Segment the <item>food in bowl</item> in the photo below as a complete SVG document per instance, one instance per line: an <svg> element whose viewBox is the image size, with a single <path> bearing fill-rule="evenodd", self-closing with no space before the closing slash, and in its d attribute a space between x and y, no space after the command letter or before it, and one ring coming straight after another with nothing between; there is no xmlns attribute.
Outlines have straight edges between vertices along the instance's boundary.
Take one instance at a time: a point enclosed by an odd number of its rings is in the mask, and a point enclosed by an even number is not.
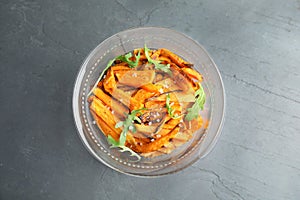
<svg viewBox="0 0 300 200"><path fill-rule="evenodd" d="M200 112L204 107L206 96L201 83L203 79L202 75L193 68L193 64L186 61L184 59L167 49L149 49L145 44L144 48L135 49L127 54L118 56L112 60L108 62L107 67L103 70L94 86L91 90L88 99L90 112L98 126L106 137L108 142L112 148L119 148L121 152L128 151L139 160L141 156L146 157L152 157L164 154L168 154L192 138L193 134L203 126L203 122Z"/></svg>

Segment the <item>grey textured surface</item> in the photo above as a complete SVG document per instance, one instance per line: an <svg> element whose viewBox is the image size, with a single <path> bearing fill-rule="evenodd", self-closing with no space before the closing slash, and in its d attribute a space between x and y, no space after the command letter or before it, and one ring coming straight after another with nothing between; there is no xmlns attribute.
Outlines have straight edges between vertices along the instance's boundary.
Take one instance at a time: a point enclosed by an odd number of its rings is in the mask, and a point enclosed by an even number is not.
<svg viewBox="0 0 300 200"><path fill-rule="evenodd" d="M300 1L292 0L216 1L182 1L176 0L135 1L129 0L55 1L1 0L0 5L0 95L1 130L0 151L0 199L6 200L17 199L163 199L260 199L264 200L283 199L288 200L300 198L300 31ZM93 159L83 146L76 132L72 114L71 101L73 86L78 69L87 54L99 43L112 34L128 28L140 26L164 26L183 32L203 44L218 65L224 80L227 96L227 116L222 136L214 149L207 157L181 172L173 175L152 179L133 178L116 172Z"/></svg>

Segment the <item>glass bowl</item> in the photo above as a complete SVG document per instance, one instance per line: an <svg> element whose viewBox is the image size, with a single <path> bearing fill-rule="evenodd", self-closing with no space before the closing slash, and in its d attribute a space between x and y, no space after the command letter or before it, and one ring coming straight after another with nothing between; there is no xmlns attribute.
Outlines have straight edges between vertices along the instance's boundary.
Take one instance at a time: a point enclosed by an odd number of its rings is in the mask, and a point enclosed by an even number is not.
<svg viewBox="0 0 300 200"><path fill-rule="evenodd" d="M199 159L207 155L212 149L221 133L222 126L224 121L225 105L225 95L223 83L219 72L216 65L204 48L195 41L187 36L176 31L165 28L155 27L143 27L123 31L112 36L105 40L92 51L85 60L81 67L76 80L73 95L73 109L74 117L80 138L87 149L95 158L114 170L130 175L147 177L164 175L176 172L190 165ZM100 74L107 64L109 60L138 48L142 48L145 44L152 49L166 48L182 57L189 62L194 64L194 68L202 74L204 78L202 84L207 97L204 109L201 114L207 126L198 130L188 142L169 154L164 155L151 158L143 158L139 161L134 160L126 153L120 153L116 148L110 148L104 135L94 122L89 110L89 106L87 101L88 93L97 80Z"/></svg>

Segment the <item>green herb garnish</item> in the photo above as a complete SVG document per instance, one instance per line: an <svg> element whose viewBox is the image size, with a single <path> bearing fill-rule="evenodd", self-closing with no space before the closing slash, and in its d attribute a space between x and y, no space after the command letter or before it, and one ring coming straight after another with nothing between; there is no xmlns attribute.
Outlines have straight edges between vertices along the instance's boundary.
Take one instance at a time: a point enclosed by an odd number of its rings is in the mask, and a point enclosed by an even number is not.
<svg viewBox="0 0 300 200"><path fill-rule="evenodd" d="M124 55L119 55L121 56L116 57L116 60L120 60L120 61L128 63L129 67L132 68L136 67L137 66L140 59L140 50L137 56L135 56L135 61L130 60L131 56L132 58L132 53L130 52Z"/></svg>
<svg viewBox="0 0 300 200"><path fill-rule="evenodd" d="M114 59L110 60L105 68L100 75L95 84L88 94L88 97L90 95L97 86L99 82L102 78L103 77L105 72L109 69L114 62L115 61L115 57Z"/></svg>
<svg viewBox="0 0 300 200"><path fill-rule="evenodd" d="M131 156L134 156L138 158L139 161L141 157L135 152L133 151L129 148L125 146L126 138L128 131L132 131L134 133L136 132L136 128L134 125L134 121L136 121L141 124L141 120L136 116L139 112L141 115L141 111L147 109L145 108L141 108L143 109L134 110L129 114L127 114L125 121L121 121L116 124L115 127L116 128L124 127L123 128L119 138L119 141L114 140L109 134L107 138L109 144L111 144L111 148L121 148L121 150L119 151L123 152L127 151L131 153Z"/></svg>
<svg viewBox="0 0 300 200"><path fill-rule="evenodd" d="M175 116L174 114L175 110L172 109L170 102L170 96L168 93L166 96L166 105L167 111L170 117L174 119L177 119L181 117L180 114L178 117L177 113Z"/></svg>
<svg viewBox="0 0 300 200"><path fill-rule="evenodd" d="M195 98L196 98L195 102L192 107L187 109L188 113L185 118L188 121L190 121L198 117L200 109L201 110L203 110L206 99L206 96L204 91L203 88L199 82L199 88L195 93Z"/></svg>
<svg viewBox="0 0 300 200"><path fill-rule="evenodd" d="M140 123L141 123L141 121L136 115L139 113L141 113L141 110L145 110L145 108L141 108L143 109L133 110L132 110L130 114L127 114L127 118L123 121L118 122L115 126L115 128L118 128L123 127L123 129L120 135L119 141L120 145L125 145L127 132L130 130L131 131L134 133L136 132L136 129L134 125L134 120L135 120Z"/></svg>
<svg viewBox="0 0 300 200"><path fill-rule="evenodd" d="M170 64L164 65L166 64L161 64L161 61L153 60L149 55L149 51L151 50L147 48L146 43L144 47L145 55L149 63L154 64L156 70L157 69L163 71L169 74L171 74L172 73L170 69Z"/></svg>
<svg viewBox="0 0 300 200"><path fill-rule="evenodd" d="M130 152L130 156L135 157L137 158L136 162L140 160L141 158L141 156L139 155L131 149L127 147L124 145L120 145L120 143L118 141L114 140L114 138L110 135L108 135L107 139L108 143L112 146L109 148L120 148L120 152Z"/></svg>

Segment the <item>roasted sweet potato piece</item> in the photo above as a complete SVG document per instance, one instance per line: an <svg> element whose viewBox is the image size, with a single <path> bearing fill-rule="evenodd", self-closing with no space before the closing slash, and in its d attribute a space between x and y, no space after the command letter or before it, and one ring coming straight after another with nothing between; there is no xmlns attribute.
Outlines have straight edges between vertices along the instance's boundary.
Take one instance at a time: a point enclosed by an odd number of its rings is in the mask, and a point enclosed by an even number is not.
<svg viewBox="0 0 300 200"><path fill-rule="evenodd" d="M155 133L158 127L159 126L153 125L148 125L140 124L136 124L135 126L137 130L137 132L145 133L145 134L149 136L154 133Z"/></svg>
<svg viewBox="0 0 300 200"><path fill-rule="evenodd" d="M172 129L180 123L181 118L173 119L174 118L171 119L165 123L165 124L164 128L168 129Z"/></svg>
<svg viewBox="0 0 300 200"><path fill-rule="evenodd" d="M152 108L165 107L165 103L167 102L164 101L148 101L144 104L146 109L147 107L148 109Z"/></svg>
<svg viewBox="0 0 300 200"><path fill-rule="evenodd" d="M103 80L101 81L99 81L97 85L97 87L102 88L103 84Z"/></svg>
<svg viewBox="0 0 300 200"><path fill-rule="evenodd" d="M169 58L165 56L159 56L158 60L162 61L163 64L163 62L166 63L171 63L171 62L170 58Z"/></svg>
<svg viewBox="0 0 300 200"><path fill-rule="evenodd" d="M175 102L175 101L181 103L195 102L195 98L193 94L181 92L169 92L170 96L170 101ZM166 101L166 95L169 93L163 93L163 94L149 98L148 101L158 101L158 102L162 101Z"/></svg>
<svg viewBox="0 0 300 200"><path fill-rule="evenodd" d="M166 126L164 125L162 129L156 134L155 135L154 137L156 138L160 138L163 137L169 133L172 129L167 128L163 128Z"/></svg>
<svg viewBox="0 0 300 200"><path fill-rule="evenodd" d="M172 52L167 49L163 49L165 48L161 49L161 55L167 57L168 57L177 65L181 67L190 67L194 65L190 63L189 63L178 56Z"/></svg>
<svg viewBox="0 0 300 200"><path fill-rule="evenodd" d="M173 139L172 139L175 145L177 146L181 145L186 142L191 138L191 135L189 134L187 134L187 132L191 132L191 130L187 130L185 131L179 131Z"/></svg>
<svg viewBox="0 0 300 200"><path fill-rule="evenodd" d="M159 131L155 133L154 137L157 138L164 137L166 135L178 125L180 121L180 120L179 118L178 123L169 123L171 124L164 123ZM177 122L177 119L176 120Z"/></svg>
<svg viewBox="0 0 300 200"><path fill-rule="evenodd" d="M153 70L147 70L141 71L132 70L128 71L120 71L116 72L116 75L118 79L120 84L126 85L134 87L138 87L137 88L143 85L145 85L153 82L155 75L155 71Z"/></svg>
<svg viewBox="0 0 300 200"><path fill-rule="evenodd" d="M111 67L111 68L114 72L119 71L128 71L132 69L126 65L128 65L128 64L123 62L118 64L117 64Z"/></svg>
<svg viewBox="0 0 300 200"><path fill-rule="evenodd" d="M156 72L155 78L154 79L154 83L156 83L163 80L164 78L165 80L165 76L161 73Z"/></svg>
<svg viewBox="0 0 300 200"><path fill-rule="evenodd" d="M134 95L133 98L134 99L138 102L142 103L142 104L149 98L153 97L155 94L156 93L151 93L143 89L138 90Z"/></svg>
<svg viewBox="0 0 300 200"><path fill-rule="evenodd" d="M103 85L105 90L106 91L111 94L112 94L112 93L116 87L116 81L114 75L113 70L109 69L106 75L106 76L103 81Z"/></svg>
<svg viewBox="0 0 300 200"><path fill-rule="evenodd" d="M178 83L170 78L167 78L162 80L158 82L157 81L155 85L159 85L163 86L164 90L165 91L169 91L182 90L182 87L179 85L183 83L178 82Z"/></svg>
<svg viewBox="0 0 300 200"><path fill-rule="evenodd" d="M98 126L105 136L111 135L115 140L118 140L119 138L119 136L121 132L121 130L117 130L114 128L113 128L109 125L92 110L91 113Z"/></svg>
<svg viewBox="0 0 300 200"><path fill-rule="evenodd" d="M112 127L105 122L102 118L98 116L95 112L91 111L92 115L96 122L98 126L102 131L106 137L109 135L110 135L117 141L119 140L120 134L122 130L121 129L117 129L114 127ZM128 133L126 139L127 137L126 146L134 145L138 145L137 144L140 140L137 139L133 137L134 136L130 133Z"/></svg>
<svg viewBox="0 0 300 200"><path fill-rule="evenodd" d="M177 97L179 102L181 103L185 103L194 102L195 100L194 94L190 93L179 92L175 92L175 93Z"/></svg>
<svg viewBox="0 0 300 200"><path fill-rule="evenodd" d="M162 85L150 84L146 84L142 86L141 87L141 88L149 92L153 92L159 94L164 92L163 87Z"/></svg>
<svg viewBox="0 0 300 200"><path fill-rule="evenodd" d="M180 87L181 90L186 93L194 93L194 87L195 85L193 81L187 77L187 76L180 68L173 64L171 64L171 69L173 74L173 78L178 87Z"/></svg>
<svg viewBox="0 0 300 200"><path fill-rule="evenodd" d="M195 131L201 128L203 124L203 120L201 116L198 116L197 118L190 121L184 121L185 125L187 128L188 129L194 132Z"/></svg>
<svg viewBox="0 0 300 200"><path fill-rule="evenodd" d="M152 101L166 101L167 95L171 96L170 97L170 101L173 102L178 102L178 100L177 96L174 92L170 92L168 93L164 93L157 96L153 97L147 100Z"/></svg>
<svg viewBox="0 0 300 200"><path fill-rule="evenodd" d="M134 110L139 109L143 107L143 104L140 102L139 102L133 98L125 92L117 88L113 91L112 95L114 98L118 100L125 105L125 106L130 108L130 110Z"/></svg>
<svg viewBox="0 0 300 200"><path fill-rule="evenodd" d="M137 88L125 85L123 85L119 83L117 83L117 88L125 92L130 91L137 90Z"/></svg>
<svg viewBox="0 0 300 200"><path fill-rule="evenodd" d="M133 150L137 151L135 152L139 152L143 153L155 151L159 149L166 143L176 135L179 130L179 127L176 127L166 135L163 137L157 139L152 142L149 143L142 146L140 146L138 145L133 147Z"/></svg>
<svg viewBox="0 0 300 200"><path fill-rule="evenodd" d="M158 56L159 57L161 53L161 49L157 49L159 50L151 51L153 52L151 56L152 59L154 60L158 60Z"/></svg>
<svg viewBox="0 0 300 200"><path fill-rule="evenodd" d="M113 112L117 113L120 118L122 118L124 117L124 113L128 113L128 109L120 103L105 93L104 93L102 89L98 88L95 88L93 92L97 98L99 98L103 103L109 107L112 111Z"/></svg>
<svg viewBox="0 0 300 200"><path fill-rule="evenodd" d="M90 105L90 109L93 111L106 122L109 126L114 127L116 123L116 121L120 121L121 120L116 117L118 116L114 116L111 112L109 108L103 102L97 98L93 98L93 100Z"/></svg>
<svg viewBox="0 0 300 200"><path fill-rule="evenodd" d="M116 129L115 127L116 121L121 121L115 116L113 116L109 109L105 106L101 100L94 98L90 106L92 113L96 114L96 117L94 114L93 116L96 121L100 127L100 128L104 127L101 130L105 133L106 137L109 133L113 134L111 136L118 140L121 132L121 130L120 128ZM127 136L127 142L133 145L137 144L134 138L131 133L128 133ZM108 132L107 134L105 131L106 129ZM109 130L108 128L109 126Z"/></svg>
<svg viewBox="0 0 300 200"><path fill-rule="evenodd" d="M193 79L195 79L201 82L203 79L202 75L195 70L191 68L182 68L182 71L188 76Z"/></svg>

